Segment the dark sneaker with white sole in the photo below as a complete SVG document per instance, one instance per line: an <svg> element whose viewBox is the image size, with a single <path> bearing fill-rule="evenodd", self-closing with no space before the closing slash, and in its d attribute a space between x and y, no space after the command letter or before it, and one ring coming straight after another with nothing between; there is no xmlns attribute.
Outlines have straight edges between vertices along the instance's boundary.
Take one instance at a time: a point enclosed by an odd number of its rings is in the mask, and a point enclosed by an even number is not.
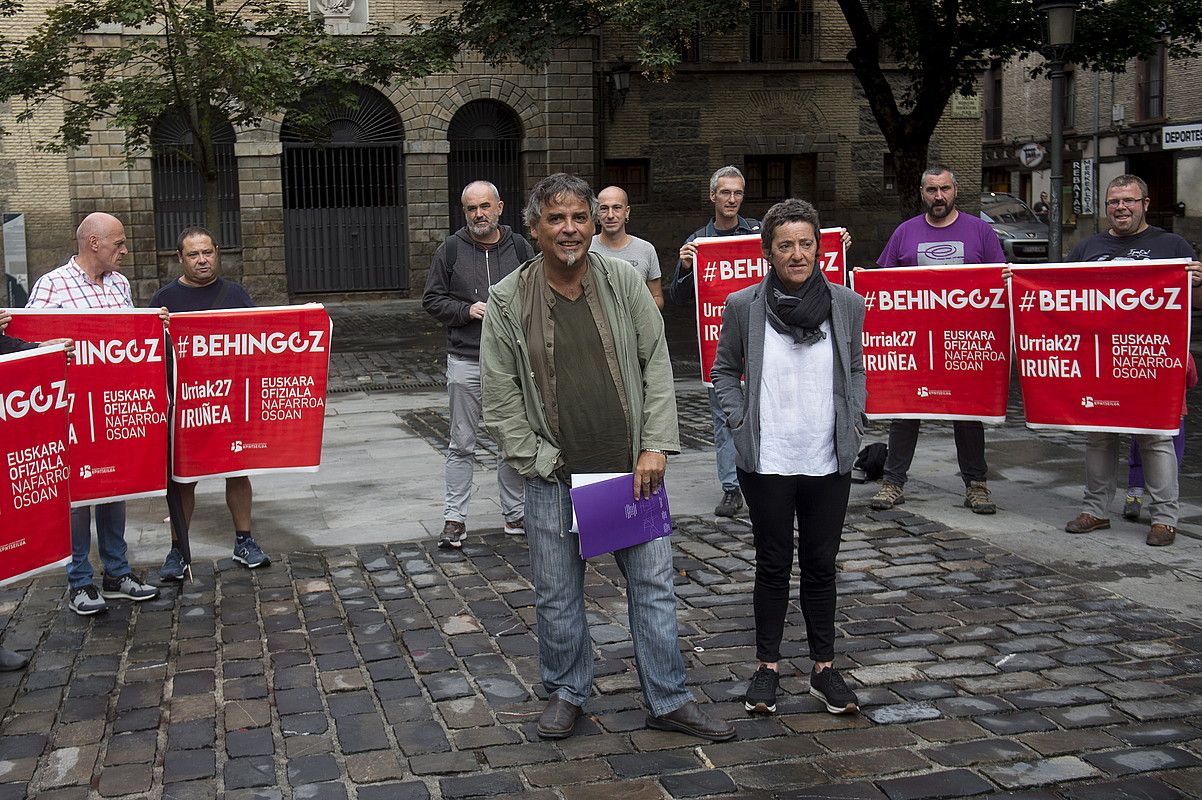
<svg viewBox="0 0 1202 800"><path fill-rule="evenodd" d="M158 596L159 590L155 586L143 583L139 577L132 572L115 578L105 575L102 582L102 594L104 598L113 599L126 599L138 602L150 600Z"/></svg>
<svg viewBox="0 0 1202 800"><path fill-rule="evenodd" d="M465 523L452 520L445 520L444 528L438 543L438 547L442 549L460 549L467 536Z"/></svg>
<svg viewBox="0 0 1202 800"><path fill-rule="evenodd" d="M812 671L810 677L810 694L824 701L827 711L833 714L844 714L858 711L858 699L855 693L847 686L838 670L831 666L820 672Z"/></svg>
<svg viewBox="0 0 1202 800"><path fill-rule="evenodd" d="M182 582L185 578L186 568L182 553L176 548L172 547L166 557L160 570L160 579L166 581Z"/></svg>
<svg viewBox="0 0 1202 800"><path fill-rule="evenodd" d="M779 676L778 672L762 665L751 678L744 699L745 708L748 712L759 713L774 713L777 707L776 702L776 696L779 684Z"/></svg>
<svg viewBox="0 0 1202 800"><path fill-rule="evenodd" d="M261 549L252 536L237 537L232 556L234 561L243 565L250 569L254 569L271 564L270 559Z"/></svg>

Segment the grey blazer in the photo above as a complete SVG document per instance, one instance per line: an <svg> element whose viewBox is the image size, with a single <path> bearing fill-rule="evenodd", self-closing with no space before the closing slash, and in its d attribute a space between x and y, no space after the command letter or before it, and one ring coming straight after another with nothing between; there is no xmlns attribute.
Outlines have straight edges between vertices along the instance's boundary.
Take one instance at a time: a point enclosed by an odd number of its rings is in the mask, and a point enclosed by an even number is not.
<svg viewBox="0 0 1202 800"><path fill-rule="evenodd" d="M712 382L737 450L737 467L753 473L758 468L760 440L759 419L760 381L763 368L764 340L768 278L759 284L737 291L727 298L723 314L723 325L711 374ZM834 358L835 449L840 473L850 473L860 447L866 400L866 380L862 356L862 332L865 309L862 297L846 287L831 284L832 300L831 326ZM740 376L745 376L745 385L741 385Z"/></svg>

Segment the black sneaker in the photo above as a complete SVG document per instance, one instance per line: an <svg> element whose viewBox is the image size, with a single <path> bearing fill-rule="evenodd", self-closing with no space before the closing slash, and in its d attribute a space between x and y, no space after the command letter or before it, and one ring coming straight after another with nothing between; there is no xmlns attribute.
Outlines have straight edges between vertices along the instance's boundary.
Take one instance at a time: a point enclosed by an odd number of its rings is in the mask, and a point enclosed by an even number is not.
<svg viewBox="0 0 1202 800"><path fill-rule="evenodd" d="M774 713L777 707L776 698L779 682L779 676L778 672L762 665L751 678L744 699L745 708L748 712L765 713Z"/></svg>
<svg viewBox="0 0 1202 800"><path fill-rule="evenodd" d="M451 520L446 520L442 534L438 542L438 547L442 549L460 549L467 536L465 523Z"/></svg>
<svg viewBox="0 0 1202 800"><path fill-rule="evenodd" d="M858 711L858 699L854 692L848 688L838 670L831 666L820 672L812 671L810 677L810 694L823 700L828 711L833 714L842 714Z"/></svg>
<svg viewBox="0 0 1202 800"><path fill-rule="evenodd" d="M739 488L725 490L722 500L715 508L714 513L716 516L729 517L735 517L738 512L743 508L744 502L743 496Z"/></svg>

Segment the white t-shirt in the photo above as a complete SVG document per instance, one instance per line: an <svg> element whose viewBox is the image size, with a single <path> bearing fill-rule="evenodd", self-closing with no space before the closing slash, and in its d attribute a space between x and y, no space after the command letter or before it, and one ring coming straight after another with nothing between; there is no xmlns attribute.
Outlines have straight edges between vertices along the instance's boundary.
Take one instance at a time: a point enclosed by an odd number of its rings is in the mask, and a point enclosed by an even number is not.
<svg viewBox="0 0 1202 800"><path fill-rule="evenodd" d="M623 248L615 250L608 247L601 241L601 237L599 233L592 238L589 249L602 255L623 260L631 264L643 278L644 282L659 279L661 275L661 270L656 250L651 243L637 237L630 237L630 242Z"/></svg>
<svg viewBox="0 0 1202 800"><path fill-rule="evenodd" d="M760 446L758 472L762 474L824 476L839 471L835 447L835 413L833 389L833 347L829 322L820 325L826 338L811 345L795 343L791 336L777 332L767 320L765 324L763 369L760 378Z"/></svg>

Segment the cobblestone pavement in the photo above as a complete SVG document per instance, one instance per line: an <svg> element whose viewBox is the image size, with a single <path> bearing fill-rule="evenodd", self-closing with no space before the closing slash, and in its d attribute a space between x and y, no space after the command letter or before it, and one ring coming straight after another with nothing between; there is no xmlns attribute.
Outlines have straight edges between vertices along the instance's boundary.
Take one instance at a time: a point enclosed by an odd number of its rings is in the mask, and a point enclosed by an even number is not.
<svg viewBox="0 0 1202 800"><path fill-rule="evenodd" d="M643 798L716 796L754 798L944 798L997 793L1026 798L1202 797L1202 625L1147 608L906 512L872 512L853 506L841 556L838 659L860 691L862 716L829 716L808 693L800 614L791 610L779 713L748 719L737 699L752 668L752 549L746 524L684 517L674 538L682 640L693 689L716 713L736 721L739 740L719 745L645 728L618 570L610 558L596 559L588 571L588 608L598 661L596 695L572 738L554 744L538 740L533 722L541 706L527 548L523 540L496 533L472 537L461 552L444 552L423 543L293 553L266 569L248 572L226 560L199 566L195 582L136 607L117 601L106 615L80 619L66 608L58 574L0 591L6 646L35 651L28 671L0 674L0 798L359 798Z"/></svg>

